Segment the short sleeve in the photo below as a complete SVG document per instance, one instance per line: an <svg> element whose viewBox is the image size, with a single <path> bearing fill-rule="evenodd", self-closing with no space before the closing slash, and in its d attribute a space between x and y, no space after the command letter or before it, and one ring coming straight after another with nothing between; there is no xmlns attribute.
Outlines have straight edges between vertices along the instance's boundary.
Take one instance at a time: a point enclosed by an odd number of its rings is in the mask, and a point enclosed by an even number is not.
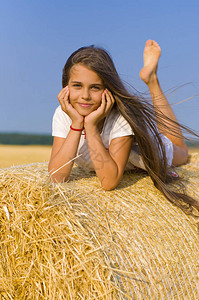
<svg viewBox="0 0 199 300"><path fill-rule="evenodd" d="M173 158L173 144L170 140L169 138L168 138L162 134L160 134L162 141L165 147L166 154L167 160L167 164L169 168L172 164Z"/></svg>
<svg viewBox="0 0 199 300"><path fill-rule="evenodd" d="M55 111L53 118L52 125L52 136L60 137L62 138L66 138L70 129L70 126L72 122L69 116L63 111L62 110L60 105Z"/></svg>
<svg viewBox="0 0 199 300"><path fill-rule="evenodd" d="M131 127L124 117L123 116L119 114L118 117L115 122L110 133L110 141L115 138L121 137L125 136L134 135L134 133Z"/></svg>

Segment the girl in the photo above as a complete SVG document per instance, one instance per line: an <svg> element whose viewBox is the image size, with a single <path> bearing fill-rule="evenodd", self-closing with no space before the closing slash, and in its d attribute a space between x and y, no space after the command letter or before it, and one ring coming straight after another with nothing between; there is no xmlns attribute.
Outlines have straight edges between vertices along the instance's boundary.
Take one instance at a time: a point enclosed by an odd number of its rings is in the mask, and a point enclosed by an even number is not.
<svg viewBox="0 0 199 300"><path fill-rule="evenodd" d="M58 182L66 181L70 174L75 158L76 163L85 168L94 169L104 190L114 189L120 181L124 171L138 167L146 170L151 177L156 187L161 190L168 199L179 206L178 200L183 200L199 209L199 202L186 195L173 192L165 185L173 179L168 170L171 166L177 166L187 162L188 152L180 127L170 106L160 87L157 76L157 67L161 52L159 45L154 40L147 40L144 51L144 66L140 72L140 76L149 88L153 105L142 99L128 92L122 82L109 55L102 49L93 46L80 48L71 55L64 66L62 81L63 88L57 97L61 105L56 109L53 119L53 131L54 141L49 166L49 171L53 181Z"/></svg>

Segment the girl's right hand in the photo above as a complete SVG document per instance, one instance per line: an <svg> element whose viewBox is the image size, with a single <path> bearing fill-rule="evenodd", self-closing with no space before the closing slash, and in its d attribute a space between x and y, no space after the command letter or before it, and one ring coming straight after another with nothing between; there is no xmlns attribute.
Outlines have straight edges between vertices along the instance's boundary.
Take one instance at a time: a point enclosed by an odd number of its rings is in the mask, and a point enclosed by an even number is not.
<svg viewBox="0 0 199 300"><path fill-rule="evenodd" d="M57 97L60 103L62 110L71 118L73 126L74 126L78 127L83 128L84 120L83 116L80 115L74 108L70 103L69 98L69 90L67 85L66 87L62 89L60 93L59 93Z"/></svg>

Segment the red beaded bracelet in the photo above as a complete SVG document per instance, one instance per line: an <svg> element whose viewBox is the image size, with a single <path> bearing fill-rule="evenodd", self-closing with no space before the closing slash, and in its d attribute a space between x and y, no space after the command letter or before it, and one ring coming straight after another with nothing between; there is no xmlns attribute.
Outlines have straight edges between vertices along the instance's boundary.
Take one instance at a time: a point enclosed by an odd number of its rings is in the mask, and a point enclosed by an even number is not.
<svg viewBox="0 0 199 300"><path fill-rule="evenodd" d="M83 131L84 129L85 128L80 129L72 128L74 127L70 126L70 129L74 131Z"/></svg>

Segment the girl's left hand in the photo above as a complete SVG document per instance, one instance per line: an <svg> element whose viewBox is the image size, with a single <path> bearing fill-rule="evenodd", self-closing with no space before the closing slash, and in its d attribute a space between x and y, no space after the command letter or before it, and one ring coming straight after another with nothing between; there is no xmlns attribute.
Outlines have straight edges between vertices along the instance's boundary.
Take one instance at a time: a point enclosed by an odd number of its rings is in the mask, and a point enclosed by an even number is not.
<svg viewBox="0 0 199 300"><path fill-rule="evenodd" d="M106 89L103 93L102 96L102 100L101 104L98 108L98 109L94 111L85 117L84 124L85 129L92 126L97 126L99 122L105 118L110 112L113 106L115 101L111 92Z"/></svg>

